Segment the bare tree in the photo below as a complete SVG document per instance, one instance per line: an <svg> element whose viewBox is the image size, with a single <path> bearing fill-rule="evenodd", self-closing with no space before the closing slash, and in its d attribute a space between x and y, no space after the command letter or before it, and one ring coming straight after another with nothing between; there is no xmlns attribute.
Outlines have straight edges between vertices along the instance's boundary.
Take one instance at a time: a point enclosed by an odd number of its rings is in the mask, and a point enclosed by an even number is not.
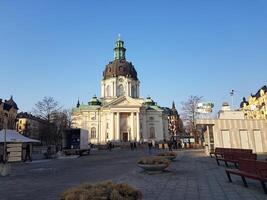
<svg viewBox="0 0 267 200"><path fill-rule="evenodd" d="M40 135L40 139L47 144L54 144L58 145L60 144L61 134L63 130L64 127L66 127L66 117L59 104L53 97L44 97L42 100L37 102L33 111L37 117L38 116L42 121L39 129Z"/></svg>
<svg viewBox="0 0 267 200"><path fill-rule="evenodd" d="M38 101L35 105L35 107L33 111L35 114L35 115L44 120L50 123L51 121L52 123L53 115L53 114L61 110L61 108L56 100L55 101L53 97L45 97L40 101Z"/></svg>
<svg viewBox="0 0 267 200"><path fill-rule="evenodd" d="M187 129L195 138L196 143L200 142L199 141L199 135L197 134L196 123L196 119L198 115L197 111L197 107L198 103L200 103L202 99L203 98L199 96L195 96L191 95L192 96L189 96L188 100L184 102L181 102L182 106L182 113L181 115L183 119L186 124L186 127Z"/></svg>

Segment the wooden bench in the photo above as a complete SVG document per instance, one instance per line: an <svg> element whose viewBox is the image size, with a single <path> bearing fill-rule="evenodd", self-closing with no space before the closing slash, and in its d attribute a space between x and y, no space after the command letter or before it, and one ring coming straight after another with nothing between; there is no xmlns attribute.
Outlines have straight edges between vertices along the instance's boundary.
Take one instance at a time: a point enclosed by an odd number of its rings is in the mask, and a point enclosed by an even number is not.
<svg viewBox="0 0 267 200"><path fill-rule="evenodd" d="M219 167L220 163L219 161L224 161L225 164L228 168L228 162L234 163L234 164L237 169L238 165L237 167L238 161L239 159L243 159L256 160L257 158L257 154L250 153L238 152L225 152L223 155L223 157L216 157L216 160Z"/></svg>
<svg viewBox="0 0 267 200"><path fill-rule="evenodd" d="M233 174L241 176L243 182L245 187L248 187L245 177L250 178L255 180L259 180L266 195L267 193L267 189L265 183L266 181L267 183L267 162L265 161L251 160L241 159L238 161L239 169L226 169L225 171L229 180L229 182L233 182L232 181L230 174Z"/></svg>
<svg viewBox="0 0 267 200"><path fill-rule="evenodd" d="M214 158L219 157L223 157L224 155L224 153L230 152L245 153L252 153L252 149L247 149L231 148L225 148L217 147L216 146L215 151L210 153L210 157L212 157L213 154L216 157Z"/></svg>

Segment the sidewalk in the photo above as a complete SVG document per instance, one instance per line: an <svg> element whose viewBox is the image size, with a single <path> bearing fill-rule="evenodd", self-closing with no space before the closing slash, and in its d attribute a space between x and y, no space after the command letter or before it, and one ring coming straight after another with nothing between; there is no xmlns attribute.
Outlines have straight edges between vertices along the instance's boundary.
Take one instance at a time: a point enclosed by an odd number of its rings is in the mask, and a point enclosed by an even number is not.
<svg viewBox="0 0 267 200"><path fill-rule="evenodd" d="M127 150L105 151L93 151L91 155L82 157L75 159L55 159L48 162L39 162L27 164L16 164L12 166L12 174L8 177L0 177L0 200L26 200L36 199L47 200L59 199L59 194L68 188L87 182L93 183L108 180L129 184L141 190L144 200L242 200L262 200L267 199L267 195L264 194L259 182L247 179L249 188L244 187L240 177L233 176L233 183L229 183L226 176L224 166L217 166L216 161L205 155L203 150L186 150L178 151L176 160L174 160L164 173L148 174L138 167L136 163L141 157L149 155L147 149L134 151ZM153 155L157 154L160 150L153 150Z"/></svg>

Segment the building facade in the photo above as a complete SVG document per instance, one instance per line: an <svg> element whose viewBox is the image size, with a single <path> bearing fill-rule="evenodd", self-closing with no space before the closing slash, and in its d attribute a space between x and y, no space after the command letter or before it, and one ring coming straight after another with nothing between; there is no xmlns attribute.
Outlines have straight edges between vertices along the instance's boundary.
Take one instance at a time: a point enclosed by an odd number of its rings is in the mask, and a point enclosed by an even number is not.
<svg viewBox="0 0 267 200"><path fill-rule="evenodd" d="M240 106L241 112L242 110L244 114L246 119L263 119L267 120L267 89L266 85L259 89L255 95L251 94L246 101L246 99L244 96L242 103L241 101Z"/></svg>
<svg viewBox="0 0 267 200"><path fill-rule="evenodd" d="M184 128L183 123L177 110L174 102L173 101L172 108L167 110L169 110L168 116L169 128L169 129L171 136L177 138L182 137L182 136L184 133Z"/></svg>
<svg viewBox="0 0 267 200"><path fill-rule="evenodd" d="M229 109L226 108L230 105L224 105L220 112L217 119L198 119L196 123L199 127L199 125L204 126L204 138L205 144L209 151L213 151L216 147L235 148L248 149L252 149L254 153L260 153L267 152L267 125L266 120L260 119L245 119L243 111L231 111L229 107Z"/></svg>
<svg viewBox="0 0 267 200"><path fill-rule="evenodd" d="M2 101L4 100L0 99L0 130L5 129L3 128L11 129L15 129L16 127L16 119L18 108L18 107L14 100L13 99L12 95L9 100Z"/></svg>
<svg viewBox="0 0 267 200"><path fill-rule="evenodd" d="M72 114L72 126L76 128L82 128L88 130L89 134L89 142L95 144L104 144L110 141L116 142L139 141L144 141L151 140L160 141L164 139L168 139L170 136L168 129L168 117L163 108L162 108L156 104L151 97L144 99L140 97L140 83L134 65L126 60L124 43L120 38L115 42L114 55L114 60L107 64L103 73L103 78L101 82L101 95L100 99L95 96L86 104L82 104L78 101L76 108L73 109Z"/></svg>
<svg viewBox="0 0 267 200"><path fill-rule="evenodd" d="M26 112L22 112L17 114L16 127L17 132L21 133L21 134L34 139L39 139L40 135L39 131L40 129L41 121L42 120L34 116L33 115Z"/></svg>

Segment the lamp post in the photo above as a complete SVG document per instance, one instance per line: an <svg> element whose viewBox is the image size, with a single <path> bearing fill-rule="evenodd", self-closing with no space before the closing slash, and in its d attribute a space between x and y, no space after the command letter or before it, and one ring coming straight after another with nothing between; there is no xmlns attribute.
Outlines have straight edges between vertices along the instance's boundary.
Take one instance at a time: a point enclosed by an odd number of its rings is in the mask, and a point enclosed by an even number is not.
<svg viewBox="0 0 267 200"><path fill-rule="evenodd" d="M7 163L7 153L6 149L7 151L6 145L7 147L6 142L6 136L7 122L7 118L8 116L5 112L4 117L4 149L3 153L4 151L3 158L3 164L0 164L0 176L6 176L10 174L11 172L11 168L9 163Z"/></svg>
<svg viewBox="0 0 267 200"><path fill-rule="evenodd" d="M6 137L7 123L7 116L8 118L7 113L5 113L4 116L4 151L3 158L4 164L7 160L7 156L6 147Z"/></svg>

